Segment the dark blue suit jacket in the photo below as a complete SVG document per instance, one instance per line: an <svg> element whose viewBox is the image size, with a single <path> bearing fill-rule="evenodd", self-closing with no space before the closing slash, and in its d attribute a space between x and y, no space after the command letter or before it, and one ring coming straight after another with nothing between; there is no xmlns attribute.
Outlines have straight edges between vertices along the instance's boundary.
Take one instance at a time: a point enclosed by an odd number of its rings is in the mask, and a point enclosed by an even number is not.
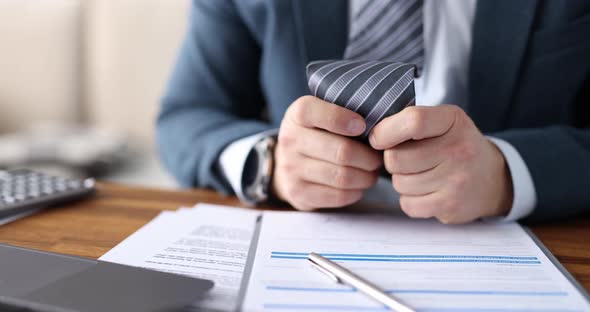
<svg viewBox="0 0 590 312"><path fill-rule="evenodd" d="M347 39L348 1L316 0L202 0L193 2L189 29L165 96L157 126L159 148L164 163L184 186L212 187L222 191L232 192L216 166L219 153L232 141L270 128L277 128L287 107L297 98L308 93L305 71L306 64L313 60L342 58ZM575 214L590 208L590 1L578 0L479 0L476 11L470 64L468 113L484 133L507 140L518 150L528 166L533 178L538 198L538 205L530 218L539 220Z"/></svg>

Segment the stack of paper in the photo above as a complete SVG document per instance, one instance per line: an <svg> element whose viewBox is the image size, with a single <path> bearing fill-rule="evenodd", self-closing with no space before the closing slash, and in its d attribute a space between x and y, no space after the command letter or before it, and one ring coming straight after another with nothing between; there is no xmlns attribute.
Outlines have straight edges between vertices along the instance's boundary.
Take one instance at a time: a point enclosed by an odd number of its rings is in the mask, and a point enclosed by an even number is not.
<svg viewBox="0 0 590 312"><path fill-rule="evenodd" d="M432 220L415 220L385 215L365 214L317 213L259 211L200 204L191 209L182 208L176 212L164 212L100 259L107 261L189 275L213 280L216 285L207 298L199 303L200 308L228 311L239 309L246 311L385 311L384 307L348 286L336 284L312 268L306 259L310 252L319 253L374 283L418 311L469 311L504 312L553 311L576 312L590 311L590 306L584 294L535 242L533 238L517 223L488 223L480 222L459 226L447 226Z"/></svg>
<svg viewBox="0 0 590 312"><path fill-rule="evenodd" d="M237 308L239 292L258 213L252 210L226 208L210 205L199 205L198 209L181 208L175 212L165 211L120 244L101 257L100 260L208 279L214 282L215 286L208 296L199 302L199 307L211 310L232 311Z"/></svg>

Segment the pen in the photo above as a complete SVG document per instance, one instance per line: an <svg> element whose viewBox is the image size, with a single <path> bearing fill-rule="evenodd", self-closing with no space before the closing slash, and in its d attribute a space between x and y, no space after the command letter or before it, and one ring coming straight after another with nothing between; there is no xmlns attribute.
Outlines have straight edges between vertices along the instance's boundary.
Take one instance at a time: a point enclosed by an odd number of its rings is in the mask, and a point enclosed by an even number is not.
<svg viewBox="0 0 590 312"><path fill-rule="evenodd" d="M383 304L394 311L401 312L415 312L415 311L383 291L383 290L368 281L336 263L316 253L311 252L308 257L308 261L317 269L328 276L335 282L352 286L369 297Z"/></svg>

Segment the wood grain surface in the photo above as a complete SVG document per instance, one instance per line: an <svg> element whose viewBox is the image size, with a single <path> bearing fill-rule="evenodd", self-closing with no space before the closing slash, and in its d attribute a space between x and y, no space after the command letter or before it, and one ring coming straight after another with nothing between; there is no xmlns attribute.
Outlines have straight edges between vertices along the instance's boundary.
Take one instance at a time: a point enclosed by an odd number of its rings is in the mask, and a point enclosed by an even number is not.
<svg viewBox="0 0 590 312"><path fill-rule="evenodd" d="M151 189L109 184L99 184L97 194L90 199L73 204L48 210L0 227L0 242L18 246L59 253L94 258L98 258L141 227L163 210L174 210L182 206L192 206L199 202L203 202L245 207L234 197L225 197L214 192L202 190L172 191ZM565 267L586 289L590 292L590 215L573 220L532 226L533 231ZM270 209L275 207L262 207L262 209Z"/></svg>

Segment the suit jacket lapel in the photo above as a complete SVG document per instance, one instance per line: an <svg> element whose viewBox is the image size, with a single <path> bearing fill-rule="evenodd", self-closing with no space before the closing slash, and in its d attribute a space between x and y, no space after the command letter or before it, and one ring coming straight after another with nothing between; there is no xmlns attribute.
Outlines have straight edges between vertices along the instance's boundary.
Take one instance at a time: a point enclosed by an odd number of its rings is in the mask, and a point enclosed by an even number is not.
<svg viewBox="0 0 590 312"><path fill-rule="evenodd" d="M508 108L514 93L514 87L518 81L520 69L525 53L536 10L537 0L509 1L491 1L479 0L477 5L473 30L473 38L469 76L469 101L467 110L478 126L484 131L494 131L506 126Z"/></svg>
<svg viewBox="0 0 590 312"><path fill-rule="evenodd" d="M342 59L347 42L348 26L348 1L320 0L294 0L292 2L295 15L296 26L299 32L299 44L301 47L305 65L314 60L331 59Z"/></svg>

